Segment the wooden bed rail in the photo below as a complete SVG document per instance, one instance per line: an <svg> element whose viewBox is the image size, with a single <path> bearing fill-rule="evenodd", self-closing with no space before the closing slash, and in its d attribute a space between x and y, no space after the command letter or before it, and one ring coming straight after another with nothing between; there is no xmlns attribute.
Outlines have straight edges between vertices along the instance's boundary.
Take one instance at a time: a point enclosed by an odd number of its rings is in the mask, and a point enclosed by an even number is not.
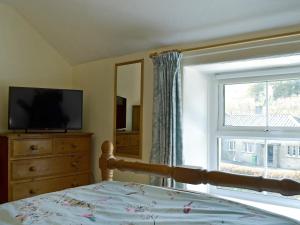
<svg viewBox="0 0 300 225"><path fill-rule="evenodd" d="M129 171L154 175L164 177L169 177L175 179L177 182L193 184L209 184L217 186L233 187L237 188L248 189L260 192L265 191L279 193L286 196L300 195L300 183L289 179L277 180L251 176L239 175L216 171L210 171L199 169L193 169L181 167L172 167L165 165L151 164L135 162L130 162L116 159L113 154L114 147L112 143L106 140L101 146L102 154L99 160L102 176L102 180L107 181L113 181L113 170L116 169L123 171Z"/></svg>

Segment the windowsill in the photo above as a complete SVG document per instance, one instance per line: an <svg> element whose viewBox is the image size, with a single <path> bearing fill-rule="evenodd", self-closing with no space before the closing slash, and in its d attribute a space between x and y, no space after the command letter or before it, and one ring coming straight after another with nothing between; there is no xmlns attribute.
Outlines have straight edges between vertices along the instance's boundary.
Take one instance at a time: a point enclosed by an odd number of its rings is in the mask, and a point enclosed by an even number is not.
<svg viewBox="0 0 300 225"><path fill-rule="evenodd" d="M246 200L244 200L236 198L227 197L221 196L217 196L219 197L233 201L247 205L248 205L261 209L265 210L269 212L285 216L296 220L300 221L300 209L298 208L294 208L290 207L280 206L272 204L263 203Z"/></svg>

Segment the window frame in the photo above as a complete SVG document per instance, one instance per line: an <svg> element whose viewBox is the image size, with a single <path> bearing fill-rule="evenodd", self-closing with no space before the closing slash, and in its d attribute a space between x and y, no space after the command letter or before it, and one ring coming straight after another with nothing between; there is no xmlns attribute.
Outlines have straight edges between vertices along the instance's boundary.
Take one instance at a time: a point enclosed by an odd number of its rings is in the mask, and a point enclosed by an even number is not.
<svg viewBox="0 0 300 225"><path fill-rule="evenodd" d="M229 146L228 151L235 151L236 149L235 144L236 146L235 141L229 141L229 144L228 142Z"/></svg>
<svg viewBox="0 0 300 225"><path fill-rule="evenodd" d="M287 127L273 127L266 124L266 126L226 126L225 123L225 85L243 84L261 82L283 81L288 80L300 79L300 75L295 76L287 75L283 78L281 75L281 77L268 75L269 76L264 76L244 78L235 78L219 80L218 85L218 132L231 132L240 131L249 132L249 131L258 133L261 132L270 134L270 137L276 136L276 133L286 132L290 132L295 133L300 132L300 127L295 128ZM268 100L268 88L266 88L266 97ZM267 114L266 116L268 120L268 103L267 106ZM289 136L290 134L286 135ZM300 135L299 136L300 139Z"/></svg>
<svg viewBox="0 0 300 225"><path fill-rule="evenodd" d="M217 110L216 132L211 135L210 143L217 153L209 158L210 169L219 169L221 154L219 142L218 140L221 138L254 139L261 139L265 141L265 154L267 154L268 142L269 140L296 141L300 141L300 128L259 126L259 127L250 126L241 127L225 126L225 90L224 85L229 84L239 84L261 82L268 82L284 80L300 79L299 73L292 74L288 73L286 74L268 75L264 76L265 71L253 71L253 73L248 73L249 77L232 78L233 74L229 75L230 78L220 79L216 78L215 85L217 92L216 100L218 104L210 110ZM245 192L234 190L229 190L219 187L209 186L209 192L220 196L237 198L241 199L273 204L297 208L300 208L299 200L289 198L282 196L271 195L264 192L261 193ZM268 161L264 162L268 167ZM262 198L262 196L267 196L267 198ZM217 160L213 162L212 160ZM267 97L268 93L266 93ZM300 154L300 147L299 152Z"/></svg>
<svg viewBox="0 0 300 225"><path fill-rule="evenodd" d="M287 157L292 157L293 153L292 155L292 146L290 145L288 145L287 153Z"/></svg>
<svg viewBox="0 0 300 225"><path fill-rule="evenodd" d="M252 201L257 202L268 204L273 204L281 206L296 208L300 209L299 200L291 198L277 194L273 194L264 192L246 191L240 190L232 190L228 188L213 186L209 185L208 192L211 194L217 195L221 197L226 197ZM218 171L220 167L221 151L220 139L223 138L249 139L257 139L265 141L265 149L264 153L267 154L268 140L262 137L257 138L252 136L250 137L223 136L222 136L218 136L217 141L217 169ZM287 141L287 138L275 139L279 141ZM264 166L269 167L266 156ZM290 139L300 141L300 137L299 139ZM274 138L271 139L274 140ZM296 157L291 157L294 158Z"/></svg>

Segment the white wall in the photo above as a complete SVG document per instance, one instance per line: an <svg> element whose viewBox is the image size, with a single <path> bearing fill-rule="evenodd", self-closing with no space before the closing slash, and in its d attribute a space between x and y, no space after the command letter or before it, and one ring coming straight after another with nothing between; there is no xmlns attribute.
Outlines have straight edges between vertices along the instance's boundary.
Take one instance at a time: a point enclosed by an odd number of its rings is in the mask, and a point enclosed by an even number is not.
<svg viewBox="0 0 300 225"><path fill-rule="evenodd" d="M114 67L116 63L131 61L145 58L144 65L144 83L143 98L144 102L143 109L143 130L142 161L148 162L149 160L152 137L152 113L153 73L152 62L148 56L149 52L145 52L114 58L106 59L75 66L73 72L73 76L74 88L79 88L84 90L84 130L94 133L93 140L93 158L92 163L95 181L99 181L101 177L98 162L101 151L100 152L101 143L106 140L113 141L113 133L114 85ZM116 180L129 181L136 181L142 183L148 183L148 176L123 172L119 173L117 172L114 177Z"/></svg>
<svg viewBox="0 0 300 225"><path fill-rule="evenodd" d="M183 71L183 150L184 164L190 166L196 167L204 169L209 169L208 151L213 149L210 143L211 138L210 134L214 128L212 125L211 121L213 113L213 105L211 101L213 94L212 90L213 80L213 75L204 73L196 67L190 66L184 66ZM207 185L187 185L187 189L192 190L206 192L207 190Z"/></svg>
<svg viewBox="0 0 300 225"><path fill-rule="evenodd" d="M117 96L125 97L127 101L126 108L126 130L131 132L132 128L132 106L135 105L140 105L141 101L140 102L141 84L141 63L137 63L133 64L129 64L120 66L118 66L117 71Z"/></svg>
<svg viewBox="0 0 300 225"><path fill-rule="evenodd" d="M0 4L0 102L1 106L0 111L0 131L7 131L7 124L8 86L54 87L63 88L72 87L72 68L31 26L12 8L3 4Z"/></svg>
<svg viewBox="0 0 300 225"><path fill-rule="evenodd" d="M208 119L209 107L208 101L209 93L209 75L204 74L197 70L192 67L184 67L183 86L183 137L184 159L184 164L194 166L198 166L207 169L207 160L208 138L208 127L209 123Z"/></svg>

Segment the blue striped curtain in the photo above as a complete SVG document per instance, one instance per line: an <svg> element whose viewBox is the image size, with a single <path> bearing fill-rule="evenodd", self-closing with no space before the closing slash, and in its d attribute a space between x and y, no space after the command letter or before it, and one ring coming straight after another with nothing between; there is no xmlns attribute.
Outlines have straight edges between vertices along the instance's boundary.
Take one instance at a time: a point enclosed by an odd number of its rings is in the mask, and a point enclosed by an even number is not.
<svg viewBox="0 0 300 225"><path fill-rule="evenodd" d="M168 52L159 55L153 58L154 70L154 83L153 106L153 134L151 156L151 163L165 164L170 166L181 165L183 161L182 144L182 89L181 66L181 61L182 55L177 52ZM181 187L176 185L174 181L170 179L164 179L157 177L151 176L150 181L152 185L172 187Z"/></svg>

